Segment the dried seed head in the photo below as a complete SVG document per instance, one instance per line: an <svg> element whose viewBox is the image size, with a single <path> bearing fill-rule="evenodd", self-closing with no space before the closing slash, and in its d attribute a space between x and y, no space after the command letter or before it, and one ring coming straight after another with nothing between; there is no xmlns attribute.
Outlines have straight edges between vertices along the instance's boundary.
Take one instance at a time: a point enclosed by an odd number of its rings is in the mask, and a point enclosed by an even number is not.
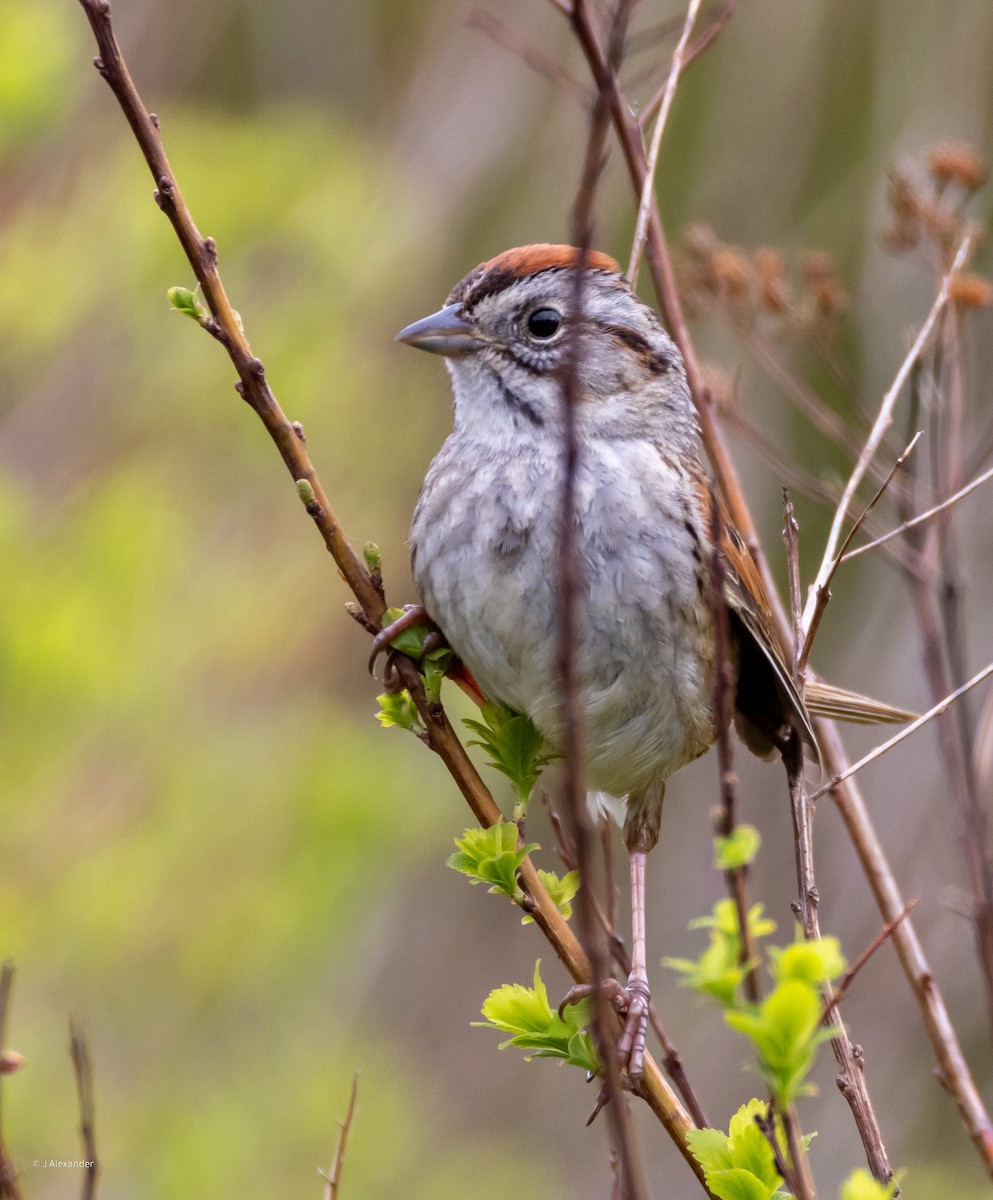
<svg viewBox="0 0 993 1200"><path fill-rule="evenodd" d="M949 288L949 299L960 308L976 308L987 307L993 304L993 285L986 279L978 274L966 272L960 272L951 280Z"/></svg>
<svg viewBox="0 0 993 1200"><path fill-rule="evenodd" d="M847 305L847 297L837 278L832 260L826 253L819 251L806 254L803 268L805 280L819 316L825 317L834 315L844 310Z"/></svg>
<svg viewBox="0 0 993 1200"><path fill-rule="evenodd" d="M754 264L760 287L760 301L765 308L774 313L781 313L786 309L788 302L788 287L785 279L782 255L778 249L771 247L763 247L756 250L754 256Z"/></svg>
<svg viewBox="0 0 993 1200"><path fill-rule="evenodd" d="M738 300L745 298L749 292L750 264L747 258L737 250L730 247L722 247L713 254L711 261L714 274L719 286L733 299Z"/></svg>
<svg viewBox="0 0 993 1200"><path fill-rule="evenodd" d="M976 190L985 183L987 176L986 168L976 150L966 142L939 143L930 150L928 157L928 168L931 175L937 182L945 184L957 184L967 191Z"/></svg>

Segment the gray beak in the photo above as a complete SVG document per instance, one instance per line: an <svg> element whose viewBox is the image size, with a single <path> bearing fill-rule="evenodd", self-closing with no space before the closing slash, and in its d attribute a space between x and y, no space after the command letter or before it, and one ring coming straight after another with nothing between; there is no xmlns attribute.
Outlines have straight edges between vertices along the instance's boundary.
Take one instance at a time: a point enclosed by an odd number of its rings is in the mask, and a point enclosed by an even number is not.
<svg viewBox="0 0 993 1200"><path fill-rule="evenodd" d="M460 305L452 303L437 312L406 327L397 334L395 340L432 353L450 357L467 355L476 351L486 344L476 331L473 325L462 316Z"/></svg>

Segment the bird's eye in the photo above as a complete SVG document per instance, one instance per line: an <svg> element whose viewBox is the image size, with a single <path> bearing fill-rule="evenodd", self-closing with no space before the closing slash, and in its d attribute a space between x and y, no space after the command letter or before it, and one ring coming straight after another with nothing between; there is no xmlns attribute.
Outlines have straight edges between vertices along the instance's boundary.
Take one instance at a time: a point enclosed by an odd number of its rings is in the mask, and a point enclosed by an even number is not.
<svg viewBox="0 0 993 1200"><path fill-rule="evenodd" d="M545 307L536 310L529 315L527 322L527 327L530 334L536 339L547 340L553 337L560 329L562 322L561 314L555 308Z"/></svg>

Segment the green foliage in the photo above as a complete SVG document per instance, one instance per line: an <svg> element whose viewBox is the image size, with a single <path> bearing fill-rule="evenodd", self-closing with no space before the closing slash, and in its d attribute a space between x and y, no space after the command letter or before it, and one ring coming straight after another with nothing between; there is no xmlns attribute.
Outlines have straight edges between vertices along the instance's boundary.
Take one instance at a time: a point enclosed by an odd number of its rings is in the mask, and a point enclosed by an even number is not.
<svg viewBox="0 0 993 1200"><path fill-rule="evenodd" d="M567 921L572 915L572 901L578 891L580 879L578 871L571 871L560 878L556 873L538 868L538 874L559 911ZM522 924L533 923L533 918L526 915L522 920Z"/></svg>
<svg viewBox="0 0 993 1200"><path fill-rule="evenodd" d="M833 1029L819 1027L824 1002L817 988L801 980L788 980L779 984L761 1004L744 1010L726 1012L725 1019L729 1026L744 1034L754 1044L762 1074L778 1104L787 1108L800 1096L813 1090L804 1082L813 1063L817 1047L834 1036Z"/></svg>
<svg viewBox="0 0 993 1200"><path fill-rule="evenodd" d="M776 1169L772 1146L756 1122L756 1118L766 1119L769 1105L753 1098L731 1118L728 1134L715 1129L692 1130L687 1135L687 1142L694 1157L704 1170L708 1189L720 1200L770 1200L775 1196L785 1194L781 1191L783 1180Z"/></svg>
<svg viewBox="0 0 993 1200"><path fill-rule="evenodd" d="M726 837L719 836L714 839L715 857L714 865L718 869L726 871L740 868L752 862L760 848L761 838L759 832L754 826L742 824L736 826L730 835Z"/></svg>
<svg viewBox="0 0 993 1200"><path fill-rule="evenodd" d="M545 750L544 739L529 717L497 702L487 702L481 709L481 720L467 719L463 722L478 737L468 744L483 747L490 756L488 764L501 772L511 781L520 810L524 811L543 768L553 756Z"/></svg>
<svg viewBox="0 0 993 1200"><path fill-rule="evenodd" d="M697 960L669 958L663 961L683 976L682 983L714 998L724 1007L726 1023L751 1041L757 1053L759 1067L777 1103L785 1107L809 1090L805 1082L819 1045L833 1036L832 1031L819 1027L823 1008L822 985L843 972L846 966L837 938L829 937L813 941L800 940L784 948L769 947L767 956L776 987L760 1005L747 1005L740 993L749 965L740 961L741 949L736 907L729 898L717 902L711 916L691 921L691 928L709 928L711 941ZM747 914L753 944L773 931L776 925L762 915L762 907L756 904Z"/></svg>
<svg viewBox="0 0 993 1200"><path fill-rule="evenodd" d="M185 287L175 286L168 290L167 295L169 302L175 310L186 315L201 325L210 318L210 314L206 307L200 300L196 290L191 290Z"/></svg>
<svg viewBox="0 0 993 1200"><path fill-rule="evenodd" d="M478 1027L490 1028L513 1035L500 1045L501 1050L512 1045L529 1051L527 1058L556 1058L575 1065L592 1074L599 1070L591 1037L584 1027L588 1024L588 1005L584 1002L567 1006L561 1016L550 1007L545 986L540 975L540 959L535 964L533 989L519 984L503 985L490 993L483 1005L482 1014L487 1021L473 1023Z"/></svg>
<svg viewBox="0 0 993 1200"><path fill-rule="evenodd" d="M682 974L682 984L713 996L724 1007L736 1005L740 988L747 973L748 965L740 962L741 945L736 908L731 899L722 899L716 903L711 916L696 919L690 922L690 928L707 928L711 930L710 942L698 959L666 958L663 963ZM749 910L748 917L749 929L753 943L775 931L775 922L763 916L764 906L758 903Z"/></svg>
<svg viewBox="0 0 993 1200"><path fill-rule="evenodd" d="M398 727L420 735L425 731L415 704L409 692L405 688L395 693L385 693L376 697L380 707L376 715L377 720L385 727Z"/></svg>
<svg viewBox="0 0 993 1200"><path fill-rule="evenodd" d="M814 940L806 940L799 936L794 944L784 948L768 947L768 954L773 977L780 983L797 980L811 984L825 983L841 975L846 969L847 965L837 938L830 936Z"/></svg>
<svg viewBox="0 0 993 1200"><path fill-rule="evenodd" d="M489 828L468 828L460 839L456 839L457 852L448 859L448 865L467 876L473 884L487 883L491 893L504 893L519 903L524 897L517 880L517 872L524 858L539 847L535 842L518 847L519 831L515 823L501 822Z"/></svg>
<svg viewBox="0 0 993 1200"><path fill-rule="evenodd" d="M876 1181L865 1168L858 1168L843 1182L839 1195L839 1200L892 1200L897 1186L896 1182L885 1184Z"/></svg>

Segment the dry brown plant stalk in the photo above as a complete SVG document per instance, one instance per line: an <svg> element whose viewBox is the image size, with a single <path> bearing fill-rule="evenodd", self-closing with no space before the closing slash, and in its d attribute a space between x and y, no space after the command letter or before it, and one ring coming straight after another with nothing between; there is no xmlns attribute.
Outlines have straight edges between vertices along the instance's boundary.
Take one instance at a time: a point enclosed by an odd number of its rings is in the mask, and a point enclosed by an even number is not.
<svg viewBox="0 0 993 1200"><path fill-rule="evenodd" d="M19 1182L17 1169L7 1153L0 1126L0 1200L23 1200ZM14 978L14 964L6 960L0 968L0 1050L4 1050L11 994ZM2 1089L0 1089L0 1101L2 1101Z"/></svg>

